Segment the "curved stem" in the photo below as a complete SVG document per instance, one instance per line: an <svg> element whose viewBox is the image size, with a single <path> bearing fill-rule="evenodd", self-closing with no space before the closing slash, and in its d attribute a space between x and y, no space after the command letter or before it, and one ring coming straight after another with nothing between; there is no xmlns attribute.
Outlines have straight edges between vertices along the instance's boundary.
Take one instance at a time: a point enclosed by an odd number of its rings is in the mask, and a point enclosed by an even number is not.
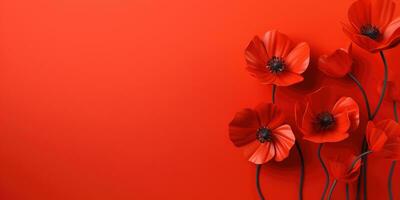
<svg viewBox="0 0 400 200"><path fill-rule="evenodd" d="M334 180L330 189L328 196L328 200L331 200L331 197L336 186L337 182L337 180Z"/></svg>
<svg viewBox="0 0 400 200"><path fill-rule="evenodd" d="M346 200L349 200L350 198L349 185L350 184L346 183Z"/></svg>
<svg viewBox="0 0 400 200"><path fill-rule="evenodd" d="M371 119L371 111L369 102L367 94L361 83L359 81L352 73L348 73L348 75L358 87L362 94L364 100L368 115L368 119Z"/></svg>
<svg viewBox="0 0 400 200"><path fill-rule="evenodd" d="M356 198L354 199L358 200L360 199L360 195L362 179L364 177L365 173L365 166L362 165L360 171L360 177L359 175L357 185ZM361 149L361 153L366 151L367 149L367 144L366 137L364 136ZM363 159L363 163L367 163L365 159Z"/></svg>
<svg viewBox="0 0 400 200"><path fill-rule="evenodd" d="M324 171L325 177L326 177L324 189L321 197L321 200L324 200L324 198L328 189L329 185L329 174L325 164L321 156L321 150L323 146L323 144L320 144L318 148L318 158Z"/></svg>
<svg viewBox="0 0 400 200"><path fill-rule="evenodd" d="M367 151L361 154L355 158L351 165L350 170L353 169L357 162L358 161L364 157L365 156L373 152L370 150Z"/></svg>
<svg viewBox="0 0 400 200"><path fill-rule="evenodd" d="M386 91L387 86L388 74L388 65L385 57L383 51L381 51L379 52L383 62L384 66L384 80L382 89L379 100L377 106L374 111L371 115L369 120L373 120L376 116L379 111L384 99ZM367 200L367 158L366 156L363 160L363 165L361 170L363 181L363 185L364 191L363 189L364 195L364 200ZM358 199L360 190L361 176L359 178L359 183L358 185L356 199ZM368 145L365 145L362 152L365 152L366 150L366 146ZM363 145L365 142L365 138L364 136Z"/></svg>
<svg viewBox="0 0 400 200"><path fill-rule="evenodd" d="M275 100L276 88L277 86L276 85L272 85L272 97L271 95L272 100L272 104L275 104Z"/></svg>
<svg viewBox="0 0 400 200"><path fill-rule="evenodd" d="M373 114L372 115L372 119L374 119L374 118L377 114L380 109L381 106L384 98L387 86L388 74L388 65L385 57L383 51L381 51L379 52L383 62L384 66L384 80L382 89L378 104Z"/></svg>
<svg viewBox="0 0 400 200"><path fill-rule="evenodd" d="M392 200L393 200L392 183L392 179L394 172L395 167L396 165L396 161L392 161L392 162L389 172L388 183L388 187L389 199ZM397 123L399 120L397 110L397 105L396 101L393 101L393 111L394 117Z"/></svg>
<svg viewBox="0 0 400 200"><path fill-rule="evenodd" d="M298 142L295 143L300 159L301 166L300 169L300 183L298 196L299 200L302 200L303 198L303 194L304 178L304 158L302 152L302 151Z"/></svg>
<svg viewBox="0 0 400 200"><path fill-rule="evenodd" d="M392 179L394 171L396 165L396 161L392 161L392 162L389 172L388 187L389 199L392 200L393 200L392 184Z"/></svg>
<svg viewBox="0 0 400 200"><path fill-rule="evenodd" d="M260 183L259 179L260 180L259 176L260 178L260 172L262 165L257 165L256 168L256 186L258 195L260 199L261 200L265 200L265 199L261 190Z"/></svg>
<svg viewBox="0 0 400 200"><path fill-rule="evenodd" d="M358 87L362 94L364 100L368 115L368 119L371 120L372 118L371 110L367 94L365 90L359 80L351 73L348 74L348 75ZM358 200L361 187L361 179L363 175L365 178L366 176L366 172L367 160L364 159L363 161L364 165L362 166L361 171L362 176L359 177L357 185L357 189L356 198ZM366 139L364 135L361 152L365 152L367 150L366 147ZM364 184L364 188L365 190L365 185L367 184ZM364 179L366 182L366 178Z"/></svg>

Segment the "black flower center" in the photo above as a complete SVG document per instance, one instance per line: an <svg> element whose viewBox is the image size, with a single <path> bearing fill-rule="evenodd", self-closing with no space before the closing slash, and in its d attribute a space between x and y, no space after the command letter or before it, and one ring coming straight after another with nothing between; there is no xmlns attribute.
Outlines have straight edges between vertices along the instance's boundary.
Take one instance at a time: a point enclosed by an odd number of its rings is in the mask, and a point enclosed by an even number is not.
<svg viewBox="0 0 400 200"><path fill-rule="evenodd" d="M374 40L380 39L379 38L381 34L378 28L377 27L370 24L368 24L363 26L362 26L360 30L361 34L370 38Z"/></svg>
<svg viewBox="0 0 400 200"><path fill-rule="evenodd" d="M273 56L267 63L267 67L270 72L273 73L279 73L284 71L285 67L285 63L283 59L279 57Z"/></svg>
<svg viewBox="0 0 400 200"><path fill-rule="evenodd" d="M271 141L272 139L271 129L270 131L269 129L265 127L262 127L258 129L257 132L256 136L258 140L262 143L263 143L267 141Z"/></svg>
<svg viewBox="0 0 400 200"><path fill-rule="evenodd" d="M322 112L318 114L316 118L316 124L318 125L317 128L322 131L325 130L327 130L331 128L335 125L335 119L333 115L329 112Z"/></svg>

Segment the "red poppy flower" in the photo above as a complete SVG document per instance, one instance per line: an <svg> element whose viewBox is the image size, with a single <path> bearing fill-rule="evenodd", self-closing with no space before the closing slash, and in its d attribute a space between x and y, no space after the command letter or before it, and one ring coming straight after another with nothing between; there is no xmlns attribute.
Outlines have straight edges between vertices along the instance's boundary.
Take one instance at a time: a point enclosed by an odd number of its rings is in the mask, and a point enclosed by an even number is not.
<svg viewBox="0 0 400 200"><path fill-rule="evenodd" d="M400 125L392 120L383 120L376 123L369 121L367 127L367 133L366 135L369 149L375 152L379 152L386 158L392 160L400 160Z"/></svg>
<svg viewBox="0 0 400 200"><path fill-rule="evenodd" d="M268 103L262 103L254 109L245 109L237 113L229 125L229 135L231 140L235 146L244 148L246 158L247 157L250 162L257 164L263 164L273 159L276 161L281 161L289 155L289 152L295 142L295 137L289 125L285 123L285 118L282 111L275 105Z"/></svg>
<svg viewBox="0 0 400 200"><path fill-rule="evenodd" d="M316 143L335 142L341 141L345 139L349 136L349 132L353 131L358 127L360 119L359 118L359 108L357 103L350 97L339 97L330 87L326 87L321 89L320 89L313 93L306 96L304 100L297 102L295 106L295 114L296 122L303 135L303 139L311 141Z"/></svg>
<svg viewBox="0 0 400 200"><path fill-rule="evenodd" d="M332 178L339 181L348 182L346 183L356 181L360 173L361 160L356 161L353 168L352 166L354 161L355 161L356 157L350 150L346 149L338 149L340 150L335 149L335 151L330 153L325 156L326 160L326 165L329 173Z"/></svg>
<svg viewBox="0 0 400 200"><path fill-rule="evenodd" d="M336 78L340 78L346 76L350 71L351 73L353 63L353 59L351 55L352 47L351 43L348 49L344 49L342 48L338 49L331 54L329 55L324 55L320 56L319 60L318 65L319 70L323 72L326 75L330 77Z"/></svg>
<svg viewBox="0 0 400 200"><path fill-rule="evenodd" d="M266 33L262 40L257 36L255 36L248 46L245 52L245 56L247 64L247 69L251 74L253 76L260 80L264 84L273 84L279 86L288 86L300 82L304 79L301 75L308 67L310 56L310 49L307 43L301 43L296 46L294 46L291 40L285 35L275 30Z"/></svg>
<svg viewBox="0 0 400 200"><path fill-rule="evenodd" d="M395 8L395 2L391 0L358 0L352 4L348 11L348 18L351 24L343 24L343 29L347 36L355 43L361 47L371 52L392 48L399 43L400 33L400 18L393 19Z"/></svg>

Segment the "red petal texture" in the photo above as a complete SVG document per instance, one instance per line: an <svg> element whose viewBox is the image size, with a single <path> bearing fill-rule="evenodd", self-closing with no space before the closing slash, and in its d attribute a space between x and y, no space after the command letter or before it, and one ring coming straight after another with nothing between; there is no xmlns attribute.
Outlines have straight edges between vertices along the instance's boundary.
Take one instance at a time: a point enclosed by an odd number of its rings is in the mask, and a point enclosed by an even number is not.
<svg viewBox="0 0 400 200"><path fill-rule="evenodd" d="M369 121L367 127L367 132L366 136L368 144L370 150L374 151L378 151L382 150L384 145L388 139L388 138L386 134L383 130L377 128L373 122L371 121Z"/></svg>
<svg viewBox="0 0 400 200"><path fill-rule="evenodd" d="M349 132L354 131L358 126L360 121L359 116L359 108L356 102L351 97L343 97L339 98L331 89L332 88L324 87L309 95L303 100L298 101L295 106L295 119L297 125L303 134L303 139L311 141L315 143L338 142L343 140L349 137ZM328 112L333 115L335 122L334 126L326 130L322 130L316 125L316 121L318 114L323 112Z"/></svg>
<svg viewBox="0 0 400 200"><path fill-rule="evenodd" d="M295 137L291 128L289 125L285 124L285 117L281 109L276 105L269 103L261 103L254 108L256 109L244 109L236 114L234 118L229 125L229 135L231 140L235 146L243 148L245 156L251 162L255 164L263 164L273 159L276 161L281 161L288 157L289 153L295 142ZM257 138L257 133L258 129L264 127L271 131L271 141L260 142Z"/></svg>
<svg viewBox="0 0 400 200"><path fill-rule="evenodd" d="M280 57L284 58L289 54L293 47L293 44L291 40L284 34L283 34L276 30L272 30L265 33L264 38L263 36L263 41L267 51L271 58L273 56Z"/></svg>
<svg viewBox="0 0 400 200"><path fill-rule="evenodd" d="M396 18L398 19L393 20L387 27L385 31L383 33L383 37L385 42L384 45L379 49L387 49L395 47L400 41L400 18Z"/></svg>
<svg viewBox="0 0 400 200"><path fill-rule="evenodd" d="M259 79L262 84L273 84L279 86L289 86L303 81L303 77L301 75L308 67L310 59L310 49L307 43L299 43L298 45L294 46L291 40L284 34L276 30L272 30L265 33L263 40L256 36L249 44L245 52L245 56L247 65L247 69L251 75ZM285 66L283 72L274 73L270 72L267 65L268 61L274 57L281 58L284 62Z"/></svg>
<svg viewBox="0 0 400 200"><path fill-rule="evenodd" d="M350 131L353 131L357 129L360 123L360 113L358 104L350 97L341 97L336 103L332 110L332 112L334 115L343 113L347 112L348 113L348 117L350 121L351 125L350 127Z"/></svg>
<svg viewBox="0 0 400 200"><path fill-rule="evenodd" d="M254 141L254 142L246 146L244 151L245 157L247 157L249 162L251 162L255 164L264 164L271 160L275 155L275 148L273 144L269 142L261 143L257 141Z"/></svg>
<svg viewBox="0 0 400 200"><path fill-rule="evenodd" d="M275 148L275 160L277 161L281 161L288 157L290 150L293 146L295 142L295 137L291 128L289 125L285 124L273 130L273 134L274 138L273 137Z"/></svg>
<svg viewBox="0 0 400 200"><path fill-rule="evenodd" d="M243 109L243 110L237 113L236 114L233 120L230 122L229 127L229 135L231 140L234 144L235 146L240 147L245 145L255 140L256 140L255 135L257 131L257 130L260 126L259 119L257 112L256 112L251 109Z"/></svg>
<svg viewBox="0 0 400 200"><path fill-rule="evenodd" d="M383 120L376 123L369 121L367 127L367 139L368 145L370 150L380 153L386 158L392 160L400 160L400 125L396 122L392 120Z"/></svg>
<svg viewBox="0 0 400 200"><path fill-rule="evenodd" d="M302 74L307 68L309 64L310 58L310 48L308 44L303 42L303 43L298 44L289 54L286 58L285 61L287 65L287 70L294 73L298 74Z"/></svg>
<svg viewBox="0 0 400 200"><path fill-rule="evenodd" d="M285 121L285 116L282 111L279 107L273 104L269 103L262 103L258 105L255 109L258 114L260 122L260 125L263 126L267 127L272 130L282 125Z"/></svg>
<svg viewBox="0 0 400 200"><path fill-rule="evenodd" d="M336 51L329 55L323 55L319 58L318 65L319 70L320 70L326 75L335 78L340 78L346 76L350 71L351 73L353 63L353 59L352 57L347 50L343 49L337 49Z"/></svg>
<svg viewBox="0 0 400 200"><path fill-rule="evenodd" d="M393 0L358 0L351 5L348 11L348 17L350 25L343 24L343 29L346 34L355 43L361 47L371 52L374 52L394 47L399 43L400 31L399 21L397 19L393 21L393 17L396 5ZM381 35L375 40L361 34L361 27L367 25L371 25L378 28Z"/></svg>
<svg viewBox="0 0 400 200"><path fill-rule="evenodd" d="M275 80L275 76L269 72L270 71L266 69L267 61L268 61L270 57L269 57L265 48L264 44L258 36L255 36L251 42L249 44L245 51L245 57L247 65L247 69L250 73L253 76L257 78L263 83L269 84Z"/></svg>
<svg viewBox="0 0 400 200"><path fill-rule="evenodd" d="M348 182L352 182L356 180L360 173L361 160L357 161L353 168L351 168L352 164L355 160L356 156L350 151L347 149L334 149L336 150L328 153L327 152L327 156L324 156L327 168L332 179L335 179L339 181Z"/></svg>

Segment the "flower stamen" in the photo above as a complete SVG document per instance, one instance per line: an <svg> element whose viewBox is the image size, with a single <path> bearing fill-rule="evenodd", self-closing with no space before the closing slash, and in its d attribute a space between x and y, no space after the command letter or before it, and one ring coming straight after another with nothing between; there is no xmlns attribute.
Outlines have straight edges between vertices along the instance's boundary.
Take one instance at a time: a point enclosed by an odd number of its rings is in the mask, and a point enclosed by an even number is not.
<svg viewBox="0 0 400 200"><path fill-rule="evenodd" d="M360 30L361 34L370 38L374 40L380 39L379 38L381 34L379 30L376 26L369 24L362 26Z"/></svg>
<svg viewBox="0 0 400 200"><path fill-rule="evenodd" d="M271 141L272 139L272 134L271 130L265 127L262 127L257 130L257 135L256 133L257 140L258 140L262 143L266 142L267 141Z"/></svg>
<svg viewBox="0 0 400 200"><path fill-rule="evenodd" d="M323 131L331 129L336 123L336 121L333 115L329 112L320 112L316 117L316 118L315 122L319 131Z"/></svg>
<svg viewBox="0 0 400 200"><path fill-rule="evenodd" d="M274 74L283 72L285 69L285 64L284 60L280 57L273 56L267 63L267 68L271 73L275 73Z"/></svg>

